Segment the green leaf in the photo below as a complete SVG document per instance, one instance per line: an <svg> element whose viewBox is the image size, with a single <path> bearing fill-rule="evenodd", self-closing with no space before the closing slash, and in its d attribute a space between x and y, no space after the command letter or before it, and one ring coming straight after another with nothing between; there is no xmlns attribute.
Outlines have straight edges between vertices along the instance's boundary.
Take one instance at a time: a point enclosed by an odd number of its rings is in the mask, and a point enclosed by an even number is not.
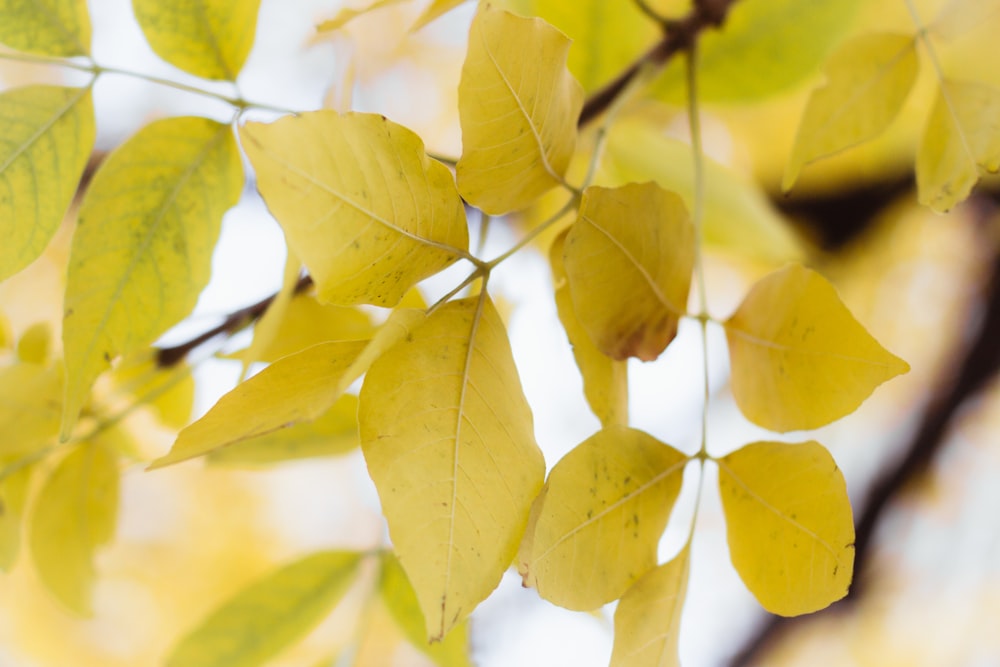
<svg viewBox="0 0 1000 667"><path fill-rule="evenodd" d="M0 0L0 43L16 50L58 57L65 57L90 54L91 29L86 0Z"/></svg>
<svg viewBox="0 0 1000 667"><path fill-rule="evenodd" d="M202 118L169 118L149 124L110 155L96 175L81 206L78 227L73 238L68 270L63 329L67 382L62 431L63 440L69 436L94 380L117 355L127 354L152 343L159 335L190 313L209 277L212 257L223 214L238 201L243 185L242 162L230 127Z"/></svg>
<svg viewBox="0 0 1000 667"><path fill-rule="evenodd" d="M51 86L30 86L0 93L0 120L3 124L4 140L0 147L0 187L6 193L0 200L0 260L0 281L16 273L40 256L60 225L73 198L94 144L96 131L90 88L66 88ZM6 27L0 17L0 33Z"/></svg>
<svg viewBox="0 0 1000 667"><path fill-rule="evenodd" d="M146 39L154 52L172 65L202 78L235 81L253 45L260 0L132 0L133 10Z"/></svg>
<svg viewBox="0 0 1000 667"><path fill-rule="evenodd" d="M285 648L303 637L329 613L345 593L355 577L361 556L357 552L327 551L316 553L278 569L239 592L217 609L173 648L166 662L166 667L256 667L262 665Z"/></svg>
<svg viewBox="0 0 1000 667"><path fill-rule="evenodd" d="M22 521L34 467L27 464L18 468L10 468L5 464L0 464L0 500L0 570L9 572L15 563L20 547L21 539Z"/></svg>

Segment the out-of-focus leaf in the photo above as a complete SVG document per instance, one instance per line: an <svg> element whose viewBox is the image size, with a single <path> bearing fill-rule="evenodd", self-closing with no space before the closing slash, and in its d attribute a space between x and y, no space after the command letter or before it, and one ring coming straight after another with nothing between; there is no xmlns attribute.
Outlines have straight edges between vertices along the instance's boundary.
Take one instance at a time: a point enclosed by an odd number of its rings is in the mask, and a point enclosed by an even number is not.
<svg viewBox="0 0 1000 667"><path fill-rule="evenodd" d="M938 15L929 27L931 32L945 40L955 40L1000 13L1000 0L952 0L943 5Z"/></svg>
<svg viewBox="0 0 1000 667"><path fill-rule="evenodd" d="M22 524L22 520L34 466L26 465L15 468L8 468L12 462L0 463L0 571L9 572L14 564L20 549Z"/></svg>
<svg viewBox="0 0 1000 667"><path fill-rule="evenodd" d="M50 355L52 334L50 325L45 322L39 322L28 327L22 334L18 341L17 348L17 355L20 360L27 363L45 364Z"/></svg>
<svg viewBox="0 0 1000 667"><path fill-rule="evenodd" d="M91 27L86 0L0 0L0 43L16 50L58 57L65 57L90 54Z"/></svg>
<svg viewBox="0 0 1000 667"><path fill-rule="evenodd" d="M32 453L56 438L59 428L63 390L62 375L58 367L49 367L23 362L0 369L0 457L4 460Z"/></svg>
<svg viewBox="0 0 1000 667"><path fill-rule="evenodd" d="M146 349L122 360L112 371L112 378L119 389L139 400L152 409L157 417L165 426L175 429L179 429L187 425L191 417L194 404L195 383L190 368L182 362L166 369L159 367L152 353Z"/></svg>
<svg viewBox="0 0 1000 667"><path fill-rule="evenodd" d="M422 13L410 29L411 32L415 32L466 1L467 0L433 0Z"/></svg>
<svg viewBox="0 0 1000 667"><path fill-rule="evenodd" d="M325 20L316 26L316 30L321 33L328 32L332 32L338 30L357 17L385 7L405 1L406 0L377 0L366 6L358 9L348 8L342 8L333 18Z"/></svg>

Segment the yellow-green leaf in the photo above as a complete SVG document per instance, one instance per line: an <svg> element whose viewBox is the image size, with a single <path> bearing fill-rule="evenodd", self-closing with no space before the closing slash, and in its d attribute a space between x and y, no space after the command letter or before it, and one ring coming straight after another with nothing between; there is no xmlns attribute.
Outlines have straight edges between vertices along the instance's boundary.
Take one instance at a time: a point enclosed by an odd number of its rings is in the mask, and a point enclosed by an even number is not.
<svg viewBox="0 0 1000 667"><path fill-rule="evenodd" d="M0 0L0 43L16 50L58 57L64 57L90 54L91 29L86 0Z"/></svg>
<svg viewBox="0 0 1000 667"><path fill-rule="evenodd" d="M445 304L371 366L360 393L359 422L362 446L369 471L378 491L394 548L415 590L432 639L440 639L493 590L512 561L527 520L531 502L542 485L545 463L534 439L532 414L523 394L504 326L491 300L484 291L478 296Z"/></svg>
<svg viewBox="0 0 1000 667"><path fill-rule="evenodd" d="M827 83L812 92L801 122L792 155L782 185L787 192L794 184L804 165L874 138L886 129L901 109L916 79L918 63L914 36L885 33L871 33L854 38L841 47L828 61L826 67Z"/></svg>
<svg viewBox="0 0 1000 667"><path fill-rule="evenodd" d="M496 215L524 208L539 196L562 181L575 146L577 121L583 102L582 89L565 67L570 40L540 19L523 19L485 3L481 5L471 24L468 51L462 70L458 93L458 99L463 148L456 170L459 190L466 200L488 213Z"/></svg>
<svg viewBox="0 0 1000 667"><path fill-rule="evenodd" d="M754 285L734 315L724 324L730 354L732 393L742 413L755 424L779 432L817 428L851 413L882 383L909 370L908 364L883 348L853 316L838 296L833 286L817 273L798 265L790 265L763 278Z"/></svg>
<svg viewBox="0 0 1000 667"><path fill-rule="evenodd" d="M152 343L159 335L190 313L210 274L212 255L224 213L238 201L243 185L242 162L230 127L202 118L185 117L165 119L146 126L109 156L89 187L81 208L69 260L63 329L67 379L62 438L68 437L95 379L117 355L129 353Z"/></svg>
<svg viewBox="0 0 1000 667"><path fill-rule="evenodd" d="M682 552L669 562L650 571L629 588L617 606L614 618L614 643L610 667L680 667L678 648L682 613L687 590L690 568L690 548L685 546Z"/></svg>
<svg viewBox="0 0 1000 667"><path fill-rule="evenodd" d="M681 198L651 182L641 184L630 184L614 189L592 186L584 192L578 218L566 236L564 256L566 274L575 312L584 328L598 348L613 359L622 360L632 356L648 361L657 358L675 336L680 318L686 311L695 253L694 228Z"/></svg>
<svg viewBox="0 0 1000 667"><path fill-rule="evenodd" d="M122 360L112 371L112 378L119 390L133 397L141 398L147 407L151 408L156 416L164 425L173 429L179 429L187 425L190 419L194 404L195 383L189 366L185 363L179 363L169 368L160 368L152 351L144 350Z"/></svg>
<svg viewBox="0 0 1000 667"><path fill-rule="evenodd" d="M533 534L524 544L518 556L518 567L526 586L535 587L543 598L568 609L591 610L620 597L636 580L655 566L657 546L681 486L687 456L643 432L625 427L613 427L599 432L579 445L557 463L549 475L537 513Z"/></svg>
<svg viewBox="0 0 1000 667"><path fill-rule="evenodd" d="M30 86L0 93L0 121L3 125L4 141L0 148L0 186L6 194L0 202L0 281L16 273L40 255L60 225L72 200L94 144L96 131L90 88L66 88L51 86ZM0 17L0 33L7 26Z"/></svg>
<svg viewBox="0 0 1000 667"><path fill-rule="evenodd" d="M208 452L207 461L212 464L235 465L261 465L312 457L337 455L351 451L359 446L357 423L357 412L358 400L356 396L347 394L340 397L326 413L312 421L299 423L264 435L251 438Z"/></svg>
<svg viewBox="0 0 1000 667"><path fill-rule="evenodd" d="M719 459L719 482L731 559L742 580L764 608L777 615L792 616L817 611L844 597L852 580L855 536L852 512L843 475L826 449L814 440L805 443L755 442Z"/></svg>
<svg viewBox="0 0 1000 667"><path fill-rule="evenodd" d="M199 626L179 641L166 660L166 667L258 667L304 636L330 612L347 590L355 578L361 556L357 552L325 551L313 554L276 570L242 590L209 615Z"/></svg>
<svg viewBox="0 0 1000 667"><path fill-rule="evenodd" d="M151 48L162 58L176 67L203 78L235 81L253 45L260 0L131 0L135 16Z"/></svg>
<svg viewBox="0 0 1000 667"><path fill-rule="evenodd" d="M559 235L553 243L549 253L552 270L558 316L567 334L577 365L581 371L585 396L592 410L603 426L626 425L628 421L628 387L627 362L613 360L598 349L580 322L572 302L563 259L565 239L568 230Z"/></svg>
<svg viewBox="0 0 1000 667"><path fill-rule="evenodd" d="M256 171L258 187L267 204L284 229L289 246L300 257L315 280L320 301L345 305L368 303L385 306L395 305L414 284L446 267L468 252L468 231L463 206L447 167L427 157L422 140L415 133L376 114L351 113L342 116L332 111L318 111L280 119L272 124L248 123L241 131L244 147Z"/></svg>
<svg viewBox="0 0 1000 667"><path fill-rule="evenodd" d="M84 616L92 613L91 596L96 577L94 560L97 549L111 540L116 527L119 492L119 476L116 459L110 450L99 442L79 444L61 461L44 483L35 501L29 523L29 537L33 561L39 576L49 590L65 605Z"/></svg>
<svg viewBox="0 0 1000 667"><path fill-rule="evenodd" d="M17 357L24 362L38 364L45 364L51 352L51 340L52 334L50 325L46 322L38 322L28 327L22 334L18 341L17 348Z"/></svg>
<svg viewBox="0 0 1000 667"><path fill-rule="evenodd" d="M8 467L8 462L0 465L0 515L0 569L8 573L14 564L20 548L22 519L34 467L27 464L16 468ZM18 465L15 461L12 465Z"/></svg>
<svg viewBox="0 0 1000 667"><path fill-rule="evenodd" d="M916 170L919 202L939 211L946 211L967 198L980 176L980 169L995 173L1000 166L1000 90L980 83L948 81L941 85L936 101L932 109L917 157Z"/></svg>
<svg viewBox="0 0 1000 667"><path fill-rule="evenodd" d="M32 453L56 438L59 428L63 390L62 375L58 367L46 367L31 363L22 362L0 369L0 458L5 460Z"/></svg>
<svg viewBox="0 0 1000 667"><path fill-rule="evenodd" d="M410 31L415 32L456 7L464 3L467 0L433 0L421 14L411 28Z"/></svg>
<svg viewBox="0 0 1000 667"><path fill-rule="evenodd" d="M332 18L321 22L316 28L319 33L330 32L338 30L355 18L373 11L405 1L406 0L377 0L366 6L358 9L348 8L343 8Z"/></svg>

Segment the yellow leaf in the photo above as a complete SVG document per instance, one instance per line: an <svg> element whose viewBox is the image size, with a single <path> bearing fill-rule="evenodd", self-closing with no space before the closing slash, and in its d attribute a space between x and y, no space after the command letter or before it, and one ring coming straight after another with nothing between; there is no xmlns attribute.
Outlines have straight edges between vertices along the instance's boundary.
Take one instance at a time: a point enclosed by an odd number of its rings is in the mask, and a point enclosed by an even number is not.
<svg viewBox="0 0 1000 667"><path fill-rule="evenodd" d="M326 551L313 554L280 568L242 590L219 607L174 647L165 663L167 667L257 667L266 663L285 648L303 637L329 613L348 589L356 575L361 556L357 552Z"/></svg>
<svg viewBox="0 0 1000 667"><path fill-rule="evenodd" d="M995 173L1000 167L1000 133L997 122L1000 112L1000 90L978 83L948 81L942 84L930 115L923 139L917 155L916 172L919 202L938 211L946 211L965 199L979 179L979 168Z"/></svg>
<svg viewBox="0 0 1000 667"><path fill-rule="evenodd" d="M495 588L513 558L526 523L530 505L542 484L545 463L534 439L532 415L522 391L505 330L491 299L483 291L480 296L447 303L370 367L360 394L359 421L363 452L382 503L394 548L417 594L430 638L441 639Z"/></svg>
<svg viewBox="0 0 1000 667"><path fill-rule="evenodd" d="M5 193L0 204L0 281L16 273L40 256L60 225L72 200L94 144L96 130L90 89L47 86L33 86L6 91L0 95L0 116L4 124L4 142L0 147L0 185ZM0 31L7 27L0 18Z"/></svg>
<svg viewBox="0 0 1000 667"><path fill-rule="evenodd" d="M913 36L884 33L871 33L852 39L831 56L826 66L827 83L812 92L800 125L792 155L781 187L786 191L792 187L803 167L811 162L872 139L882 133L899 113L916 79L919 65Z"/></svg>
<svg viewBox="0 0 1000 667"><path fill-rule="evenodd" d="M811 441L805 443L755 442L719 460L719 482L731 559L742 580L764 608L776 615L791 616L817 611L844 597L852 580L854 557L854 524L844 478L829 452L819 443Z"/></svg>
<svg viewBox="0 0 1000 667"><path fill-rule="evenodd" d="M334 17L321 22L316 28L317 32L324 33L338 30L356 17L363 15L394 4L398 4L405 0L377 0L364 7L359 9L345 8L341 9Z"/></svg>
<svg viewBox="0 0 1000 667"><path fill-rule="evenodd" d="M111 451L100 442L77 444L73 450L63 458L43 485L35 501L29 524L29 539L35 568L48 589L64 604L78 613L89 616L92 612L91 597L96 575L94 560L97 549L112 539L117 521L119 489L117 462Z"/></svg>
<svg viewBox="0 0 1000 667"><path fill-rule="evenodd" d="M51 353L51 329L49 324L45 322L39 322L30 326L22 333L17 345L17 357L24 362L38 364L45 364Z"/></svg>
<svg viewBox="0 0 1000 667"><path fill-rule="evenodd" d="M517 561L526 586L535 587L543 598L569 609L590 610L618 598L640 577L656 565L657 546L681 486L687 456L643 432L623 427L613 427L599 432L579 445L556 464L549 476L537 514L533 534L522 546Z"/></svg>
<svg viewBox="0 0 1000 667"><path fill-rule="evenodd" d="M552 269L557 311L572 348L573 354L583 379L584 392L591 409L605 427L613 425L628 425L628 387L627 362L613 360L601 352L593 343L577 316L572 302L563 259L565 239L568 230L559 235L553 243L549 253Z"/></svg>
<svg viewBox="0 0 1000 667"><path fill-rule="evenodd" d="M410 29L410 32L415 32L466 1L467 0L433 0L421 14Z"/></svg>
<svg viewBox="0 0 1000 667"><path fill-rule="evenodd" d="M203 78L235 81L253 45L260 0L173 0L169 2L158 0L131 0L135 16L151 48L163 59L182 70Z"/></svg>
<svg viewBox="0 0 1000 667"><path fill-rule="evenodd" d="M8 573L14 564L20 548L22 519L30 485L33 466L26 465L16 468L0 465L0 515L0 569Z"/></svg>
<svg viewBox="0 0 1000 667"><path fill-rule="evenodd" d="M468 255L468 232L463 206L448 168L426 156L423 143L415 133L378 115L351 113L342 116L332 111L318 111L281 119L271 124L249 123L241 129L243 145L256 171L258 187L267 204L284 229L289 246L300 257L315 280L320 301L345 305L368 303L385 306L395 305L414 284Z"/></svg>
<svg viewBox="0 0 1000 667"><path fill-rule="evenodd" d="M939 13L929 28L932 33L946 40L953 40L961 37L966 33L984 24L1000 12L1000 0L952 0L942 6Z"/></svg>
<svg viewBox="0 0 1000 667"><path fill-rule="evenodd" d="M615 189L591 187L584 192L578 219L570 229L565 241L565 268L575 313L600 351L618 361L633 356L646 361L656 359L676 335L679 319L685 313L695 254L694 228L681 198L651 183L631 184Z"/></svg>
<svg viewBox="0 0 1000 667"><path fill-rule="evenodd" d="M86 0L0 0L0 43L16 50L58 57L64 57L90 54L91 29Z"/></svg>
<svg viewBox="0 0 1000 667"><path fill-rule="evenodd" d="M340 397L326 413L312 421L303 422L260 436L249 438L208 453L207 460L211 464L234 465L259 465L312 457L337 455L348 452L359 446L357 423L358 397L348 394Z"/></svg>
<svg viewBox="0 0 1000 667"><path fill-rule="evenodd" d="M817 273L798 265L790 265L763 278L754 285L736 312L724 325L730 354L732 393L742 413L755 424L779 432L817 428L851 413L882 383L909 370L908 364L883 348L853 316L841 301L832 285Z"/></svg>
<svg viewBox="0 0 1000 667"><path fill-rule="evenodd" d="M14 335L8 318L0 311L0 350L6 350L12 348L14 341Z"/></svg>
<svg viewBox="0 0 1000 667"><path fill-rule="evenodd" d="M271 300L265 311L254 326L252 341L248 347L233 356L241 360L242 368L239 381L245 380L248 375L252 362L261 359L263 351L274 343L278 336L278 329L288 307L294 296L301 272L301 262L292 251L288 249L283 275L281 287ZM362 337L349 337L353 339Z"/></svg>
<svg viewBox="0 0 1000 667"><path fill-rule="evenodd" d="M56 438L59 430L63 389L62 377L58 367L48 367L22 362L0 369L0 435L0 457L4 460L33 453Z"/></svg>
<svg viewBox="0 0 1000 667"><path fill-rule="evenodd" d="M211 259L224 213L238 200L243 184L242 162L229 126L194 117L163 119L145 127L110 155L91 183L80 209L78 228L74 234L68 270L63 331L67 378L62 437L67 439L94 380L117 355L129 353L147 345L190 312L210 275Z"/></svg>
<svg viewBox="0 0 1000 667"><path fill-rule="evenodd" d="M193 409L195 385L190 368L184 362L167 369L158 367L154 354L149 350L144 350L122 360L112 371L112 378L121 391L141 400L152 409L157 417L164 425L174 429L179 429L188 424Z"/></svg>
<svg viewBox="0 0 1000 667"><path fill-rule="evenodd" d="M466 200L489 214L497 215L524 208L539 196L562 181L575 146L577 120L582 107L583 91L565 67L570 40L542 20L520 18L485 3L481 5L471 24L468 51L462 70L458 93L463 150L456 169L459 191Z"/></svg>
<svg viewBox="0 0 1000 667"><path fill-rule="evenodd" d="M617 606L614 618L614 643L610 667L680 667L678 648L682 612L687 591L690 568L690 548L686 547L673 560L650 571L629 588Z"/></svg>

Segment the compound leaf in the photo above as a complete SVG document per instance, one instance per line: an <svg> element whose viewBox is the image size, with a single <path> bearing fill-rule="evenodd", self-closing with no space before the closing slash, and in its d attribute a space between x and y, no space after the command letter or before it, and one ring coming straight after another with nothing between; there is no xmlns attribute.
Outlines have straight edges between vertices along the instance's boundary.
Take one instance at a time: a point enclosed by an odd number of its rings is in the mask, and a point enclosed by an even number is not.
<svg viewBox="0 0 1000 667"><path fill-rule="evenodd" d="M91 27L86 0L0 0L0 43L16 50L57 57L66 57L90 54Z"/></svg>

